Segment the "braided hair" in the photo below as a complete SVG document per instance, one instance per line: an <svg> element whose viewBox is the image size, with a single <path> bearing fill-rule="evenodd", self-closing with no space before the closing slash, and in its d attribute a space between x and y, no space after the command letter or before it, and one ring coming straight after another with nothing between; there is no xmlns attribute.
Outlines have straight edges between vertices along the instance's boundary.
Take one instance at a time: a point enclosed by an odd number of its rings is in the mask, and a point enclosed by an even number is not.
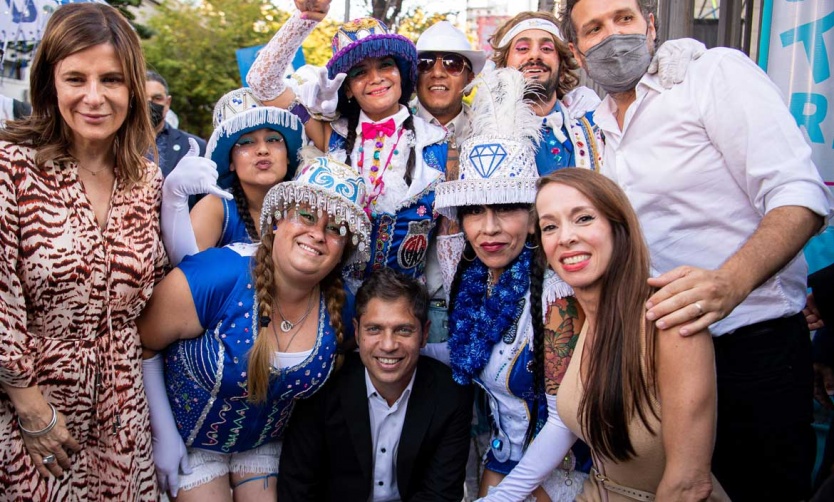
<svg viewBox="0 0 834 502"><path fill-rule="evenodd" d="M261 323L258 335L249 354L247 373L248 381L249 402L262 403L266 400L271 377L272 351L269 345L269 333L266 331L271 318L275 295L274 266L272 255L275 236L271 228L267 228L256 254L254 273L258 312ZM333 365L337 371L341 366L344 358L342 347L344 340L345 325L342 316L342 310L346 301L341 274L342 268L347 259L352 255L353 247L349 238L339 264L321 281L320 285L337 342L337 355Z"/></svg>
<svg viewBox="0 0 834 502"><path fill-rule="evenodd" d="M231 187L234 200L238 213L245 226L248 236L252 242L258 242L259 238L256 225L250 213L248 200L240 182L236 174L233 178L233 182Z"/></svg>
<svg viewBox="0 0 834 502"><path fill-rule="evenodd" d="M530 265L530 311L533 330L533 380L534 404L531 410L530 420L525 437L525 449L532 441L536 434L540 404L545 392L544 358L545 349L544 344L544 326L542 304L545 264L541 253L534 253ZM532 234L528 240L532 247L536 245L531 242L537 238Z"/></svg>

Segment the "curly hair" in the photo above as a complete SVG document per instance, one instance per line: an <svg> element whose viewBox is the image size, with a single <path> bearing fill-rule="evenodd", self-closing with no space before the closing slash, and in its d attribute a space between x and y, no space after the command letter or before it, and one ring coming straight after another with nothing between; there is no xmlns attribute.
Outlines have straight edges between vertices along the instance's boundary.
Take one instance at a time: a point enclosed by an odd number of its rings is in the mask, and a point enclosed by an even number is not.
<svg viewBox="0 0 834 502"><path fill-rule="evenodd" d="M492 61L500 68L507 66L509 51L513 41L502 47L498 44L506 34L515 26L521 22L531 19L542 19L550 22L557 26L560 24L556 17L548 12L522 12L505 22L494 34L489 41L493 50ZM580 66L574 57L566 42L551 34L557 49L559 58L559 66L558 70L559 82L557 89L557 98L561 99L566 94L578 86L579 82L578 70Z"/></svg>

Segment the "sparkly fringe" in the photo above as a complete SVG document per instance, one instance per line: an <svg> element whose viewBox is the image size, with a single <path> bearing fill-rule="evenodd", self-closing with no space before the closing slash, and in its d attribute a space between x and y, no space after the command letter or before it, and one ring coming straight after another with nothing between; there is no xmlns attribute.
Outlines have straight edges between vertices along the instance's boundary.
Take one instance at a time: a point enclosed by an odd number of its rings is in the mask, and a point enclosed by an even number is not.
<svg viewBox="0 0 834 502"><path fill-rule="evenodd" d="M343 48L334 55L327 64L329 78L333 78L339 73L345 73L358 63L370 57L379 58L389 56L404 60L409 70L407 75L412 83L416 83L417 75L417 52L413 42L404 36L393 34L371 35L356 41ZM368 42L376 42L371 44Z"/></svg>
<svg viewBox="0 0 834 502"><path fill-rule="evenodd" d="M486 205L501 204L534 203L536 196L536 178L496 178L489 179L456 180L439 184L436 189L435 208L443 215L450 218L456 218L457 207L468 205Z"/></svg>
<svg viewBox="0 0 834 502"><path fill-rule="evenodd" d="M543 321L547 322L546 318L549 305L558 299L575 295L572 287L562 280L552 269L548 269L545 273L543 285L542 302Z"/></svg>
<svg viewBox="0 0 834 502"><path fill-rule="evenodd" d="M370 223L366 214L362 211L357 209L355 205L340 198L332 192L314 188L305 183L289 182L283 182L272 188L263 202L263 208L271 208L271 211L262 211L260 224L262 231L272 225L275 220L282 218L276 214L285 210L291 205L298 204L307 204L314 210L320 210L335 218L336 223L346 223L352 235L360 240L349 263L370 261L370 251L367 237L370 233Z"/></svg>
<svg viewBox="0 0 834 502"><path fill-rule="evenodd" d="M247 110L221 123L213 132L206 149L206 157L210 159L212 154L215 150L219 142L227 139L238 132L265 124L272 124L295 131L299 130L301 126L300 119L286 110L274 107L259 107Z"/></svg>

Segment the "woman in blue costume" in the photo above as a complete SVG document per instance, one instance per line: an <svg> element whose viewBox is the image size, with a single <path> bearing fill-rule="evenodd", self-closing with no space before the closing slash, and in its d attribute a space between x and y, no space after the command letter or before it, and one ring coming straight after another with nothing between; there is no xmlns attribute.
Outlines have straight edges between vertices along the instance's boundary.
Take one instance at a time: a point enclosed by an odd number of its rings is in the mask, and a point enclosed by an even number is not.
<svg viewBox="0 0 834 502"><path fill-rule="evenodd" d="M226 93L216 104L214 112L214 131L208 143L205 158L197 156L195 146L178 164L166 179L163 188L162 231L166 249L173 264L178 264L182 258L212 247L221 247L236 242L250 243L259 241L260 230L258 220L265 195L270 188L285 179L292 179L298 165L298 153L305 141L302 123L296 116L283 109L262 106L246 87ZM188 206L189 195L208 194L199 201L189 213Z"/></svg>
<svg viewBox="0 0 834 502"><path fill-rule="evenodd" d="M165 350L164 367L159 355L147 359L144 366L154 444L154 457L162 490L180 493L178 500L229 499L230 490L236 500L275 500L281 437L295 401L315 393L339 364L341 345L347 336L352 316L352 299L344 292L340 269L345 263L367 260L370 223L360 203L364 196L364 182L347 166L322 157L307 164L293 181L278 184L266 194L261 219L261 241L257 244L236 243L223 248L212 248L184 259L158 286L139 322L142 345L149 351Z"/></svg>
<svg viewBox="0 0 834 502"><path fill-rule="evenodd" d="M460 179L438 185L436 207L443 215L459 221L466 243L450 289L450 336L448 344L453 375L460 384L474 382L484 389L489 401L492 436L484 459L485 467L479 496L496 501L521 501L532 494L538 501L573 500L585 475L573 471L573 457L553 453L569 451L574 438L558 417L555 395L573 352L582 315L571 296L572 290L546 267L536 250L531 204L535 200L537 175L534 146L539 130L539 119L522 101L526 85L523 75L514 69L502 69L479 77L479 89L473 104L473 136L461 145Z"/></svg>
<svg viewBox="0 0 834 502"><path fill-rule="evenodd" d="M298 47L329 10L329 0L296 0L298 10L260 52L247 77L253 93L267 105L287 108L302 116L308 111L320 112L336 101L340 119L329 122L318 117L306 120L305 131L317 148L328 152L356 169L364 179L368 190L366 209L372 220L371 257L368 263L351 267L345 276L353 289L373 270L382 267L390 267L413 277L423 277L429 243L438 215L433 211L434 187L444 178L447 148L444 131L411 115L407 104L415 88L417 76L417 51L413 43L405 37L391 33L384 24L373 18L358 19L341 25L333 39L333 56L327 65L327 74L322 70L320 91L313 101L304 100L286 85L283 74Z"/></svg>

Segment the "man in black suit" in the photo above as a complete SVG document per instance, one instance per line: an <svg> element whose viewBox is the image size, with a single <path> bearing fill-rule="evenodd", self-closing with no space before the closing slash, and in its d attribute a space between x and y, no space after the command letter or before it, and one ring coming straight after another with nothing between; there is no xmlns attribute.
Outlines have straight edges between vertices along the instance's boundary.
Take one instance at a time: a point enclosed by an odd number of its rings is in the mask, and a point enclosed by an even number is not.
<svg viewBox="0 0 834 502"><path fill-rule="evenodd" d="M165 117L170 108L172 98L169 94L169 89L166 80L159 74L153 71L146 71L146 92L151 112L151 118L156 134L156 144L159 156L158 163L165 178L189 150L189 143L188 138L194 138L198 143L200 150L200 156L204 156L206 149L206 142L202 139L166 124Z"/></svg>
<svg viewBox="0 0 834 502"><path fill-rule="evenodd" d="M298 402L283 441L278 484L278 498L281 502L314 501L364 502L369 501L460 501L463 496L464 473L468 454L472 404L472 389L455 384L448 367L419 353L428 337L428 295L424 286L413 279L386 268L375 272L357 292L354 325L359 354L348 354L343 366L320 391L309 399Z"/></svg>

